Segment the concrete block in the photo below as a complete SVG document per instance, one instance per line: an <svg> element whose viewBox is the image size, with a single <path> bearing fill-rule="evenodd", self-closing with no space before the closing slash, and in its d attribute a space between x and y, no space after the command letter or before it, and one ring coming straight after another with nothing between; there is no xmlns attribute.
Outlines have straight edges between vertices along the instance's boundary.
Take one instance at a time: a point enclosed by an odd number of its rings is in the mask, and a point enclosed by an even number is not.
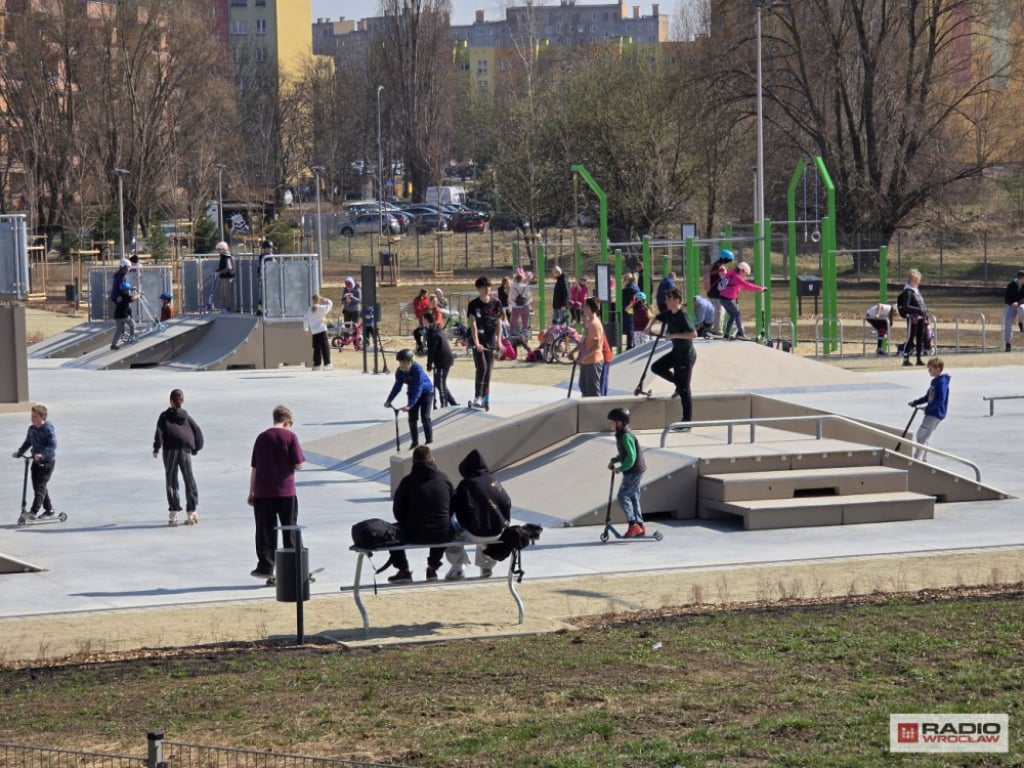
<svg viewBox="0 0 1024 768"><path fill-rule="evenodd" d="M973 480L973 473L969 476L959 476L948 471L886 450L882 452L882 462L885 466L903 469L908 473L908 490L935 497L937 503L1007 499L1013 497L999 489ZM964 466L965 473L971 471Z"/></svg>
<svg viewBox="0 0 1024 768"><path fill-rule="evenodd" d="M849 467L819 468L710 475L701 476L699 484L699 495L704 499L719 501L736 501L758 499L778 499L795 498L800 494L828 496L841 496L868 493L903 492L907 491L907 474L902 470L879 466Z"/></svg>
<svg viewBox="0 0 1024 768"><path fill-rule="evenodd" d="M29 396L26 331L26 314L24 306L17 306L0 307L0 360L4 360L4 365L0 367L0 403L15 404L28 402Z"/></svg>
<svg viewBox="0 0 1024 768"><path fill-rule="evenodd" d="M301 320L263 320L263 355L265 368L274 368L287 365L312 365L312 349L310 337L304 332Z"/></svg>

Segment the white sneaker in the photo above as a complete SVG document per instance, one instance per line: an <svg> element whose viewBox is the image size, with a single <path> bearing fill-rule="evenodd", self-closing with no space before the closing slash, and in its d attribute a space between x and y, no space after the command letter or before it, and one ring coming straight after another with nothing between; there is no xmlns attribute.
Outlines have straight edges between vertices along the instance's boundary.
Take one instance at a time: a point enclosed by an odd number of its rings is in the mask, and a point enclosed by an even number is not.
<svg viewBox="0 0 1024 768"><path fill-rule="evenodd" d="M323 365L323 370L327 371L328 370L333 370L334 368L333 364L328 364L324 366Z"/></svg>
<svg viewBox="0 0 1024 768"><path fill-rule="evenodd" d="M188 513L188 517L186 521L186 525L198 525L199 521L197 512L193 511L193 512Z"/></svg>
<svg viewBox="0 0 1024 768"><path fill-rule="evenodd" d="M470 403L470 407L477 408L482 407L483 403L482 398L474 397Z"/></svg>
<svg viewBox="0 0 1024 768"><path fill-rule="evenodd" d="M177 521L177 511L169 511L168 520L168 526L177 526L178 522Z"/></svg>
<svg viewBox="0 0 1024 768"><path fill-rule="evenodd" d="M316 372L321 370L321 366L317 365L315 365L312 367L312 371Z"/></svg>
<svg viewBox="0 0 1024 768"><path fill-rule="evenodd" d="M451 568L445 576L445 581L455 581L464 579L465 577L464 571L460 568Z"/></svg>
<svg viewBox="0 0 1024 768"><path fill-rule="evenodd" d="M492 569L486 568L482 568L480 573L480 577L485 579L492 577L493 573Z"/></svg>

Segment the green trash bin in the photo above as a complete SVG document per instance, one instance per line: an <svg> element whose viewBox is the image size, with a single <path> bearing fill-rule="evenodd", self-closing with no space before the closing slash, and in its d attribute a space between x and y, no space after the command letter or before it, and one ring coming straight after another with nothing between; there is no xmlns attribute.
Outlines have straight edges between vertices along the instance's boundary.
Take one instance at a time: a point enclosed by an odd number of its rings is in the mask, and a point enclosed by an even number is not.
<svg viewBox="0 0 1024 768"><path fill-rule="evenodd" d="M296 602L296 569L297 561L294 548L280 548L275 551L276 601L292 603ZM309 585L308 548L302 547L298 565L301 570L299 576L302 586L302 602L310 600Z"/></svg>

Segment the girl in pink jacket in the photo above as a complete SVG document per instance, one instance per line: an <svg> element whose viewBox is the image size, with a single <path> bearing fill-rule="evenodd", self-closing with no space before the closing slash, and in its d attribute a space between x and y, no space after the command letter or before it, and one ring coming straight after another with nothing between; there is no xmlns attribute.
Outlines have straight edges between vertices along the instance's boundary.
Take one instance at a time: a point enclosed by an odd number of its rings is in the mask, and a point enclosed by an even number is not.
<svg viewBox="0 0 1024 768"><path fill-rule="evenodd" d="M719 284L719 294L721 303L728 316L725 324L724 335L727 339L731 337L731 327L734 323L737 331L736 338L745 338L741 315L738 304L738 296L741 290L760 292L765 288L747 280L751 273L749 265L745 262L739 262L734 270L727 273L721 280Z"/></svg>

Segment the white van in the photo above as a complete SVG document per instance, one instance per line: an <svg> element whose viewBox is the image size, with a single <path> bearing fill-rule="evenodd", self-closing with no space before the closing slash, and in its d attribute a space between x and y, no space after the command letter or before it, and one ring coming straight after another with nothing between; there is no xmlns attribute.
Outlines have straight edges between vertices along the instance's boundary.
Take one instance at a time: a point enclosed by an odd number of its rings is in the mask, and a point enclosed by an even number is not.
<svg viewBox="0 0 1024 768"><path fill-rule="evenodd" d="M465 188L461 186L432 186L427 187L424 204L437 206L444 205L461 205L466 203L467 195Z"/></svg>

